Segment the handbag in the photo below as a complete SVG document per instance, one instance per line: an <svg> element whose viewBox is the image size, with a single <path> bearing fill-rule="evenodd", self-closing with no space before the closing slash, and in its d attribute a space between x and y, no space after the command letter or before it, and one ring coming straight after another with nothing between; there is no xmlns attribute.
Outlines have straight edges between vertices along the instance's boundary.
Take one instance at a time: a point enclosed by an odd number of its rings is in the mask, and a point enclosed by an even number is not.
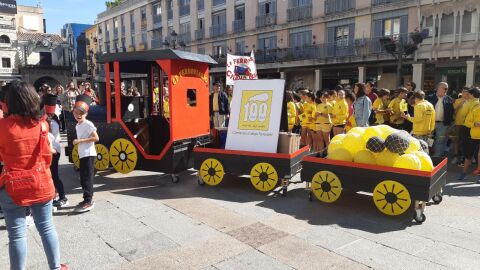
<svg viewBox="0 0 480 270"><path fill-rule="evenodd" d="M37 203L46 202L54 198L55 193L55 189L53 185L53 181L46 181L44 178L51 179L51 174L49 168L45 168L46 166L40 161L42 149L45 142L48 138L47 136L48 132L46 126L46 122L40 122L41 127L38 146L37 156L35 164L31 169L23 170L10 170L5 166L0 177L0 183L2 183L6 191L16 205L23 206L30 206Z"/></svg>

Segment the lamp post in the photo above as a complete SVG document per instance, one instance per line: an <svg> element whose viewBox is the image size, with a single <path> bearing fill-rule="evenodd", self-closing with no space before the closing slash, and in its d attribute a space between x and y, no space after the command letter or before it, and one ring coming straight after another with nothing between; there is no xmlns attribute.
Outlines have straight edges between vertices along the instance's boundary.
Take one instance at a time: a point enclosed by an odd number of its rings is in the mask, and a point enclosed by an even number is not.
<svg viewBox="0 0 480 270"><path fill-rule="evenodd" d="M178 34L177 34L174 29L170 34L170 43L166 37L165 41L163 43L164 46L170 47L171 44L172 49L176 49L176 45L177 39Z"/></svg>

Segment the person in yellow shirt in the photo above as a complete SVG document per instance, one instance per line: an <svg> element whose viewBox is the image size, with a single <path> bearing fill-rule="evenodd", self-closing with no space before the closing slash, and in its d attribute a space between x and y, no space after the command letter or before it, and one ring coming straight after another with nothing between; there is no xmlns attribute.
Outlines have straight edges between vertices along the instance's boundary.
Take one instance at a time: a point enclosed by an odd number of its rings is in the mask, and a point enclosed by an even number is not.
<svg viewBox="0 0 480 270"><path fill-rule="evenodd" d="M329 90L327 91L328 95L328 102L333 106L336 102L338 98L338 95L337 91L333 90Z"/></svg>
<svg viewBox="0 0 480 270"><path fill-rule="evenodd" d="M388 107L389 103L390 91L387 89L381 88L378 93L378 97L374 102L372 106L373 111L374 109L376 119L375 124L378 125L384 124L386 122L385 119L388 115Z"/></svg>
<svg viewBox="0 0 480 270"><path fill-rule="evenodd" d="M460 162L463 157L463 146L465 141L466 135L466 128L463 124L467 115L464 109L464 105L467 101L469 97L468 88L463 86L462 93L460 93L458 98L455 101L453 105L454 109L454 121L455 125L453 127L452 133L449 137L452 141L454 148L454 157L451 161L451 164L456 164Z"/></svg>
<svg viewBox="0 0 480 270"><path fill-rule="evenodd" d="M333 134L334 136L338 134L344 133L345 127L346 122L349 115L349 105L348 105L346 100L345 99L345 91L343 90L339 90L337 94L336 102L332 105L332 112L331 117L333 128Z"/></svg>
<svg viewBox="0 0 480 270"><path fill-rule="evenodd" d="M321 103L317 104L316 108L315 119L315 127L316 137L315 135L317 141L315 151L322 151L329 145L330 141L330 135L332 128L331 113L332 115L332 105L328 102L329 98L329 93L323 93L320 98Z"/></svg>
<svg viewBox="0 0 480 270"><path fill-rule="evenodd" d="M462 181L467 179L467 173L469 168L471 164L471 161L479 147L480 143L480 106L475 106L467 115L464 124L468 129L466 141L465 154L465 159L463 171L457 180ZM476 87L469 90L469 94L474 97L480 97L480 88ZM472 172L477 176L480 172L480 164L478 164L476 169ZM480 183L478 179L476 183ZM477 155L477 160L479 158Z"/></svg>
<svg viewBox="0 0 480 270"><path fill-rule="evenodd" d="M293 129L296 123L297 115L296 105L294 104L293 93L291 92L287 92L287 110L288 128L288 132L292 132Z"/></svg>
<svg viewBox="0 0 480 270"><path fill-rule="evenodd" d="M305 130L306 134L306 144L310 146L312 149L313 145L313 138L314 134L313 129L315 128L315 124L313 116L314 115L316 110L315 97L313 93L309 92L307 92L305 96L305 101L303 105L303 113L300 117L300 118L302 122L302 134Z"/></svg>
<svg viewBox="0 0 480 270"><path fill-rule="evenodd" d="M425 94L422 90L418 90L413 93L413 97L415 102L414 109L414 116L406 115L403 111L401 114L402 117L413 123L412 136L418 139L424 140L426 143L431 136L435 128L435 110L432 104L425 100Z"/></svg>
<svg viewBox="0 0 480 270"><path fill-rule="evenodd" d="M356 127L356 121L354 115L353 104L355 100L355 95L350 91L349 91L345 93L345 101L347 102L348 106L348 116L345 125L345 132L347 132L354 127Z"/></svg>
<svg viewBox="0 0 480 270"><path fill-rule="evenodd" d="M300 136L301 134L300 142L300 146L302 147L306 145L307 145L308 130L308 126L305 126L305 122L304 105L306 102L306 96L308 92L307 90L302 90L298 92L301 100L298 103L298 114L300 125Z"/></svg>
<svg viewBox="0 0 480 270"><path fill-rule="evenodd" d="M395 98L390 102L388 107L390 116L390 125L394 128L398 129L402 129L402 126L404 122L404 118L400 117L402 112L400 106L401 103L406 102L405 99L408 92L409 91L405 88L401 87L397 90L397 97Z"/></svg>

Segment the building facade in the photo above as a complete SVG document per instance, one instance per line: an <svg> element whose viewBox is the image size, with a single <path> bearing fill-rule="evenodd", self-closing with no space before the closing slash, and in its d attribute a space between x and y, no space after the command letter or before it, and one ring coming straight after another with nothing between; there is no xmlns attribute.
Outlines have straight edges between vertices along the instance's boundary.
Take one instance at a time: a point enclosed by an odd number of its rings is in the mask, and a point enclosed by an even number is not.
<svg viewBox="0 0 480 270"><path fill-rule="evenodd" d="M93 25L84 30L86 42L86 58L87 74L90 78L94 78L98 75L99 71L98 72L99 67L97 65L97 49L98 45L97 36L97 25Z"/></svg>
<svg viewBox="0 0 480 270"><path fill-rule="evenodd" d="M342 84L350 84L369 80L376 81L379 87L395 88L396 62L392 56L383 51L378 39L387 36L405 43L409 41L409 33L438 22L439 14L455 14L452 18L464 13L464 22L470 16L471 31L461 40L452 32L454 42L450 42L455 49L445 48L444 43L448 43L445 28L438 30L441 37L440 41L434 36L427 39L418 52L407 59L402 67L403 81L414 80L425 87L432 87L432 75L447 64L450 57L457 58L463 69L445 72L455 73L460 77L463 71L475 69L475 61L478 57L478 0L472 0L322 0L181 0L141 1L126 0L98 15L98 49L100 53L153 49L170 47L210 55L216 59L219 64L211 69L212 81L225 81L226 53L241 55L254 51L260 78L285 78L289 89L304 87L315 90ZM453 76L441 76L433 81L441 79L452 80ZM446 63L431 66L432 60ZM456 24L462 29L468 26ZM442 25L451 25L443 20ZM421 70L421 75L412 75ZM435 15L435 21L428 18ZM455 8L449 11L448 6ZM466 37L473 40L467 42Z"/></svg>
<svg viewBox="0 0 480 270"><path fill-rule="evenodd" d="M15 17L17 12L17 8L15 4L15 7L8 8L0 7L0 56L1 60L0 67L0 82L8 82L19 78L18 69L18 58L16 45L17 43L16 22Z"/></svg>
<svg viewBox="0 0 480 270"><path fill-rule="evenodd" d="M69 23L65 24L61 31L62 37L67 41L69 49L69 60L72 65L72 76L76 77L80 77L87 74L86 53L86 38L84 34L84 30L92 26L88 24Z"/></svg>

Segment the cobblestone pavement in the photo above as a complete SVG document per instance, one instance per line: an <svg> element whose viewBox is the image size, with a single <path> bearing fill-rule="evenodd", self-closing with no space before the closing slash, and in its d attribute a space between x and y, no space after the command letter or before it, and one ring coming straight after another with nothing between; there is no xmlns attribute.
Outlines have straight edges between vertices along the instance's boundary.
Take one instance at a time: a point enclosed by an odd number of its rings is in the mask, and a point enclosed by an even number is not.
<svg viewBox="0 0 480 270"><path fill-rule="evenodd" d="M239 178L228 175L219 187L198 186L194 171L182 172L180 183L172 184L170 177L148 172L136 172L125 176L110 172L100 172L95 180L95 208L92 212L78 215L72 213L73 206L60 210L53 215L61 243L62 259L74 269L287 269L467 269L480 269L480 185L474 184L472 179L459 183L454 181L459 169L453 168L449 174L449 182L441 205L429 205L426 210L427 221L420 226L411 221L411 214L393 218L382 215L375 207L370 196L358 194L344 194L335 204L325 204L317 201L309 202L303 184L291 185L286 199L282 196L257 192L246 178ZM67 189L70 204L74 205L81 200L81 191L77 174L66 159L62 157L60 172ZM46 261L38 234L32 226L28 233L28 269L46 269ZM0 269L8 269L8 241L4 221L0 220Z"/></svg>

